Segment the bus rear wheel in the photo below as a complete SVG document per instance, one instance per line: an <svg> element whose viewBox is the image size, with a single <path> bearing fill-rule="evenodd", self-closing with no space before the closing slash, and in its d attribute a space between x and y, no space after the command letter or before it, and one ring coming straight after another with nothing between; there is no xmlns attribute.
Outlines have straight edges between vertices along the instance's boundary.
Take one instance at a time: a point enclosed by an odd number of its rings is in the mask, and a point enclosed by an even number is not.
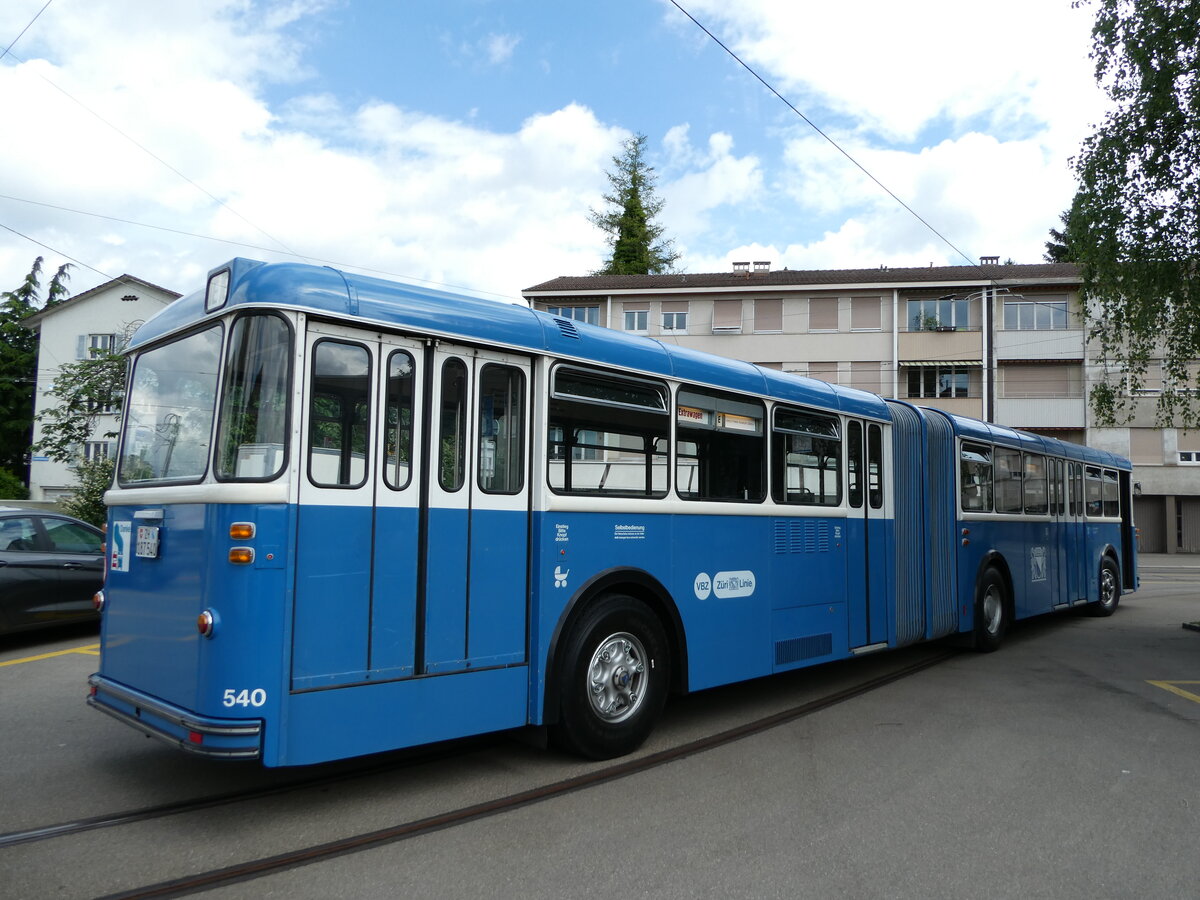
<svg viewBox="0 0 1200 900"><path fill-rule="evenodd" d="M975 606L974 645L976 650L983 652L993 652L1001 645L1008 626L1009 610L1006 587L1003 578L995 568L987 568L977 583Z"/></svg>
<svg viewBox="0 0 1200 900"><path fill-rule="evenodd" d="M561 669L559 720L551 732L556 744L563 749L592 759L607 759L630 753L642 744L656 723L665 702L670 674L670 659L665 635L657 617L645 604L627 595L606 595L586 611L570 632Z"/></svg>
<svg viewBox="0 0 1200 900"><path fill-rule="evenodd" d="M1119 573L1116 565L1111 558L1105 557L1101 563L1099 577L1098 599L1089 605L1088 609L1091 614L1097 616L1111 616L1116 610L1119 603L1121 592Z"/></svg>

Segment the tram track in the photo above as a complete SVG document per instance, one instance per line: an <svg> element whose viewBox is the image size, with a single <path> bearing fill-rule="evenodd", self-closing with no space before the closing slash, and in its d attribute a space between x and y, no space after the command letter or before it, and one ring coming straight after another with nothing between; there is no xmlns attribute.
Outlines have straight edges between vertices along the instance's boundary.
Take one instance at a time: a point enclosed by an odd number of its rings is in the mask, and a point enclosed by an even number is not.
<svg viewBox="0 0 1200 900"><path fill-rule="evenodd" d="M642 756L622 760L555 782L511 793L504 796L307 847L105 895L101 900L134 900L179 897L241 883L466 824L636 775L758 734L833 707L916 674L959 656L961 651L945 647L927 657L834 692L682 744ZM253 791L245 791L60 825L0 836L0 845L41 840L245 801L362 776L396 765L382 765L318 778L302 779Z"/></svg>

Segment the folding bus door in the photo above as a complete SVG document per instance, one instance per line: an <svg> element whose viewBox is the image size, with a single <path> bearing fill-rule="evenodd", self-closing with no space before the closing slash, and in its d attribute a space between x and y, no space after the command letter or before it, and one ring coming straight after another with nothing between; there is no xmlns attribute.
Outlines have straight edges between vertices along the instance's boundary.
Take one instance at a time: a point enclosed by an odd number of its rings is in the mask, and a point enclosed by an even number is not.
<svg viewBox="0 0 1200 900"><path fill-rule="evenodd" d="M420 480L417 436L423 416L421 382L424 346L418 341L312 322L308 330L303 414L292 651L293 690L411 677L415 673L416 615Z"/></svg>
<svg viewBox="0 0 1200 900"><path fill-rule="evenodd" d="M432 412L426 438L430 464L427 476L427 521L423 551L423 594L418 613L418 664L427 675L508 665L525 660L528 586L529 501L528 424L530 366L527 358L440 343L430 354L429 408Z"/></svg>
<svg viewBox="0 0 1200 900"><path fill-rule="evenodd" d="M879 424L852 419L847 422L846 435L848 517L846 521L847 535L847 597L849 613L849 644L852 649L885 645L888 640L888 606L885 473L882 429Z"/></svg>

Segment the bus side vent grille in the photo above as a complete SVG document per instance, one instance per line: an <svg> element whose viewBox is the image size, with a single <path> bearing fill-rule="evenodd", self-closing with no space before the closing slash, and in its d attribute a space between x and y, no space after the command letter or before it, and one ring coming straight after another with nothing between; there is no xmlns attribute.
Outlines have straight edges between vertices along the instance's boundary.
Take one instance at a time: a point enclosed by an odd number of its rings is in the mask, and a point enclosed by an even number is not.
<svg viewBox="0 0 1200 900"><path fill-rule="evenodd" d="M554 319L560 330L563 336L572 339L579 340L579 334L577 328L571 320L559 318Z"/></svg>
<svg viewBox="0 0 1200 900"><path fill-rule="evenodd" d="M832 633L822 634L790 639L776 642L775 647L775 666L784 665L810 659L826 656L832 653Z"/></svg>
<svg viewBox="0 0 1200 900"><path fill-rule="evenodd" d="M803 553L821 553L828 552L830 548L830 531L828 522L808 519L776 519L774 530L774 545L776 554Z"/></svg>

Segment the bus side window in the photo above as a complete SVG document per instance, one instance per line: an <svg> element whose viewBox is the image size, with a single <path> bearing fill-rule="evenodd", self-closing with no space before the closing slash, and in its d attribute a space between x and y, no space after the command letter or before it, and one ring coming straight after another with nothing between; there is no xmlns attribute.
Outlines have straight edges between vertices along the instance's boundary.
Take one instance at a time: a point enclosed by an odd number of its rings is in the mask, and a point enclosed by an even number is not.
<svg viewBox="0 0 1200 900"><path fill-rule="evenodd" d="M467 371L464 362L456 357L444 361L441 378L441 408L439 438L439 483L443 490L450 492L458 491L463 485L465 475L467 418L466 411Z"/></svg>
<svg viewBox="0 0 1200 900"><path fill-rule="evenodd" d="M559 365L553 370L549 411L547 453L547 476L551 491L567 494L600 494L618 496L662 497L667 493L670 424L667 385L653 380L628 377L609 372Z"/></svg>
<svg viewBox="0 0 1200 900"><path fill-rule="evenodd" d="M840 505L841 444L838 419L832 417L778 407L774 412L773 448L773 483L772 496L777 503L827 506Z"/></svg>
<svg viewBox="0 0 1200 900"><path fill-rule="evenodd" d="M861 508L863 504L863 443L862 424L856 420L848 423L847 436L847 490L850 506L854 508Z"/></svg>
<svg viewBox="0 0 1200 900"><path fill-rule="evenodd" d="M961 481L961 506L964 511L990 512L992 508L992 452L990 446L965 443L961 446L960 459Z"/></svg>
<svg viewBox="0 0 1200 900"><path fill-rule="evenodd" d="M1103 515L1103 487L1101 471L1098 467L1087 467L1085 471L1086 491L1086 513L1089 518L1095 518Z"/></svg>
<svg viewBox="0 0 1200 900"><path fill-rule="evenodd" d="M1024 513L1028 515L1045 515L1048 511L1047 467L1046 456L1025 453L1024 458L1023 497Z"/></svg>
<svg viewBox="0 0 1200 900"><path fill-rule="evenodd" d="M676 489L684 499L757 502L764 499L766 492L765 462L764 407L761 402L700 388L681 388L676 397L676 433L678 442L676 476Z"/></svg>
<svg viewBox="0 0 1200 900"><path fill-rule="evenodd" d="M1023 473L1021 452L997 447L995 453L994 481L995 485L995 510L999 513L1021 513L1023 509L1021 478Z"/></svg>
<svg viewBox="0 0 1200 900"><path fill-rule="evenodd" d="M1107 517L1116 518L1120 517L1120 504L1118 475L1116 471L1105 469L1103 473L1103 515Z"/></svg>
<svg viewBox="0 0 1200 900"><path fill-rule="evenodd" d="M368 438L370 427L370 357L364 346L323 339L316 344L313 357L308 456L310 480L316 485L327 487L357 487L364 483L368 466Z"/></svg>
<svg viewBox="0 0 1200 900"><path fill-rule="evenodd" d="M413 357L404 351L394 351L389 358L386 392L386 406L384 430L384 475L386 484L393 489L403 489L408 485L411 477L413 426Z"/></svg>
<svg viewBox="0 0 1200 900"><path fill-rule="evenodd" d="M484 366L480 378L479 435L479 461L478 478L480 488L486 492L510 494L519 493L523 487L524 465L524 374L520 369L492 364Z"/></svg>
<svg viewBox="0 0 1200 900"><path fill-rule="evenodd" d="M882 431L880 425L870 424L867 430L867 459L868 497L870 508L880 510L883 506L883 464Z"/></svg>

